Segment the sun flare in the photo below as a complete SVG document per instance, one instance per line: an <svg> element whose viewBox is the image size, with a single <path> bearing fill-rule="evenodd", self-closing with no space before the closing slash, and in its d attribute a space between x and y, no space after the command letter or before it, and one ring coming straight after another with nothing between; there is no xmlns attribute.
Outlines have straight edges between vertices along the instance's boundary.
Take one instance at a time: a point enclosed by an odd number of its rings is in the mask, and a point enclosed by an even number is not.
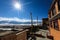
<svg viewBox="0 0 60 40"><path fill-rule="evenodd" d="M17 2L14 4L14 6L15 8L21 10L21 4Z"/></svg>

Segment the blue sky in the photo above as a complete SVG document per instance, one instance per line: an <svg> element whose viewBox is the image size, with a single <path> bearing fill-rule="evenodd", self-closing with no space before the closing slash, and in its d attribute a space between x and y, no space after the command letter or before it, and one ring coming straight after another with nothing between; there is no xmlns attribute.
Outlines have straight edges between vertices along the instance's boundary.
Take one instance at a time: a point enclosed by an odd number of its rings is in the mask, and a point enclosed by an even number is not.
<svg viewBox="0 0 60 40"><path fill-rule="evenodd" d="M32 12L33 18L35 21L37 16L38 16L38 19L41 20L43 18L47 18L48 16L48 11L52 2L52 0L0 0L0 19L3 20L5 17L6 19L5 20L9 18L9 19L12 18L12 19L15 18L27 20L30 20L30 12ZM13 5L13 2L16 1L20 3L21 5L21 10L16 10ZM3 19L1 19L1 18L2 18Z"/></svg>

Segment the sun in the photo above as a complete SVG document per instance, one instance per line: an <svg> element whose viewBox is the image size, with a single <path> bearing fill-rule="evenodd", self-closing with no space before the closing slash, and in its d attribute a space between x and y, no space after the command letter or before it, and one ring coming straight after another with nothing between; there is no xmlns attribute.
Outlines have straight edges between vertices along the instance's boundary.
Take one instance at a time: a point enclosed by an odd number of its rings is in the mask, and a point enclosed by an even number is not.
<svg viewBox="0 0 60 40"><path fill-rule="evenodd" d="M17 2L15 4L14 2L14 7L17 9L21 10L21 4Z"/></svg>

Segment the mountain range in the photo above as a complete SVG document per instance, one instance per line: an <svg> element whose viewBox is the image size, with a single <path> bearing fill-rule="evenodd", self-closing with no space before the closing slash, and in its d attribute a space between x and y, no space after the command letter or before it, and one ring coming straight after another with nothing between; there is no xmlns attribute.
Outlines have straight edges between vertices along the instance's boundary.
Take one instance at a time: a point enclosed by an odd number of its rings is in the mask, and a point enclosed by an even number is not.
<svg viewBox="0 0 60 40"><path fill-rule="evenodd" d="M31 22L22 22L10 21L11 22L7 21L0 21L0 24L31 24ZM37 22L34 22L33 23L33 24L37 24ZM42 22L38 22L39 23L40 23Z"/></svg>

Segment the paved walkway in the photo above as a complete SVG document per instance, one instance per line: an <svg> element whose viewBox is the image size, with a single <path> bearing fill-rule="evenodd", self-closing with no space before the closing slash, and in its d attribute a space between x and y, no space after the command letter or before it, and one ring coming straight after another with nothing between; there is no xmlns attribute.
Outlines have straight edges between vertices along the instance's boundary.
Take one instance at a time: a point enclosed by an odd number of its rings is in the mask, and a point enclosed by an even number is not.
<svg viewBox="0 0 60 40"><path fill-rule="evenodd" d="M45 38L39 37L36 36L36 40L50 40L52 39L48 39L46 36L46 35L48 31L49 30L44 30L40 29L39 31L34 34L40 34L44 36L45 36ZM31 40L31 38L28 39Z"/></svg>
<svg viewBox="0 0 60 40"><path fill-rule="evenodd" d="M36 40L50 40L52 39L44 38L36 37Z"/></svg>

